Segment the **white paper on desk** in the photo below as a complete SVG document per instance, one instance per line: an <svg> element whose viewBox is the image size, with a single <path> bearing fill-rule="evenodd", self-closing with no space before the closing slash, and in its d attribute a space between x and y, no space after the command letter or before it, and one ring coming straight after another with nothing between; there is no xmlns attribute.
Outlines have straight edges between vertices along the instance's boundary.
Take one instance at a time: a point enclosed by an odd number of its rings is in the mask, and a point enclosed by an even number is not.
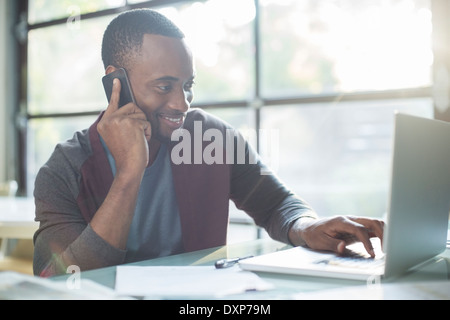
<svg viewBox="0 0 450 320"><path fill-rule="evenodd" d="M252 290L264 290L271 289L272 285L264 281L254 273L244 271L237 267L222 269L217 269L211 266L118 266L116 270L116 283L115 287L117 294L131 296L179 298L185 297L200 298L209 298L220 297L231 294L237 294Z"/></svg>
<svg viewBox="0 0 450 320"><path fill-rule="evenodd" d="M0 273L0 300L100 300L131 299L131 297L118 296L115 291L88 279L80 279L79 287L70 289L66 281L53 281L49 279L19 273L10 271L4 271Z"/></svg>

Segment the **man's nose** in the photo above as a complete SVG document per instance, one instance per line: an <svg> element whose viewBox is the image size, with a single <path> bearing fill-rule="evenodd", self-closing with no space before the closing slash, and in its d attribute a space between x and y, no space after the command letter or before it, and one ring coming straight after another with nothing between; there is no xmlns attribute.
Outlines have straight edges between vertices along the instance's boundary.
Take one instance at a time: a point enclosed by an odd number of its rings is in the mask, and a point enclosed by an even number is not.
<svg viewBox="0 0 450 320"><path fill-rule="evenodd" d="M177 92L173 94L169 102L169 106L170 108L178 111L183 113L188 111L189 110L192 99L192 94L191 92L187 92L184 90L177 90Z"/></svg>

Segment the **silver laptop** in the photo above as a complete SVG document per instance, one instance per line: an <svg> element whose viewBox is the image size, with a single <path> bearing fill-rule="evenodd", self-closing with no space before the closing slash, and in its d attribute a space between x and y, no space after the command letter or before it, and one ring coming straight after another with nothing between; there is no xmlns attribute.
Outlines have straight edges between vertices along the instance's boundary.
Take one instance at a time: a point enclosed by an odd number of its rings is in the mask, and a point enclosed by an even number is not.
<svg viewBox="0 0 450 320"><path fill-rule="evenodd" d="M379 239L373 239L376 255L374 260L366 254L361 242L348 247L353 253L349 256L338 256L334 253L314 251L303 247L298 247L254 257L239 262L241 268L245 270L340 278L360 280L367 280L371 277L391 278L403 274L410 269L434 257L446 249L448 223L450 208L450 123L403 114L396 113L389 206L382 249Z"/></svg>

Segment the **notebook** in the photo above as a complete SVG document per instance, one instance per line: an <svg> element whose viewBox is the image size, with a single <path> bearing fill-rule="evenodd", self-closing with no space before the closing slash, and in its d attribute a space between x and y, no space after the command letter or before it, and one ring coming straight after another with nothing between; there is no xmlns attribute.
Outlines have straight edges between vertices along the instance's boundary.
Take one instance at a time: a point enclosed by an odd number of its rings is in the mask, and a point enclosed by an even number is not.
<svg viewBox="0 0 450 320"><path fill-rule="evenodd" d="M243 260L239 262L241 268L245 270L363 280L367 280L371 277L393 278L403 274L410 269L434 257L445 250L450 209L450 123L399 113L395 113L395 120L392 159L390 196L382 249L379 239L373 239L376 256L373 260L364 251L361 242L348 247L355 256L340 257L333 253L315 251L302 247L296 247Z"/></svg>

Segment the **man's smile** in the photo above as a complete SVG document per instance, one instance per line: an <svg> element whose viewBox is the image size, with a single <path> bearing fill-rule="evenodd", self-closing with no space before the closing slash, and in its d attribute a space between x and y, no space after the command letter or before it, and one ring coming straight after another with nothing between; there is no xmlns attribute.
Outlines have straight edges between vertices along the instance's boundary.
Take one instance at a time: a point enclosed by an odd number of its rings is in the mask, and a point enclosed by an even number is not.
<svg viewBox="0 0 450 320"><path fill-rule="evenodd" d="M177 129L181 127L183 125L186 114L184 113L172 114L160 113L159 115L158 113L158 118L162 120L161 125L163 123L169 127L173 129Z"/></svg>

